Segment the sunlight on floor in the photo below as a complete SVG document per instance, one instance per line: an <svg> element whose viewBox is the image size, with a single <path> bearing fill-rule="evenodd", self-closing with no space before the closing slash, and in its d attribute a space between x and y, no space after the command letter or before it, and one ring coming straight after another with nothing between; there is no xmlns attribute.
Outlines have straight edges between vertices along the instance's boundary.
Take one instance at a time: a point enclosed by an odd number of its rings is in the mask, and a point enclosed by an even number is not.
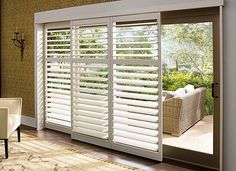
<svg viewBox="0 0 236 171"><path fill-rule="evenodd" d="M163 134L163 144L181 148L188 149L205 153L213 154L213 117L212 115L210 116L206 116L200 121L187 131L179 137L175 137L168 134Z"/></svg>

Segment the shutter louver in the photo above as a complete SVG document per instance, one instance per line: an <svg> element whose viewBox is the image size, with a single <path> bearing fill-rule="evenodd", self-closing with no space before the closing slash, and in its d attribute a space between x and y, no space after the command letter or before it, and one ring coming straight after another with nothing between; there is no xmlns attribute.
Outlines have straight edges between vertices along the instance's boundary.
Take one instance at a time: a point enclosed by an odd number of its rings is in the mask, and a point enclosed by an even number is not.
<svg viewBox="0 0 236 171"><path fill-rule="evenodd" d="M152 151L158 151L159 149L158 142L159 144L159 123L158 125L159 117L159 82L158 71L159 64L158 57L158 24L156 20L152 21L128 22L114 22L113 25L113 135L113 142Z"/></svg>
<svg viewBox="0 0 236 171"><path fill-rule="evenodd" d="M52 124L57 125L65 127L71 127L71 102L70 93L71 89L70 78L70 28L64 28L58 29L54 28L52 29L46 29L45 38L46 39L45 48L45 90L46 95L45 99L46 105L46 124Z"/></svg>
<svg viewBox="0 0 236 171"><path fill-rule="evenodd" d="M73 84L73 88L72 92L73 96L73 132L103 139L108 139L108 67L108 30L106 24L102 25L83 25L79 24L72 26L72 40L73 44L72 49L72 55L73 61L72 65L73 73L72 78Z"/></svg>

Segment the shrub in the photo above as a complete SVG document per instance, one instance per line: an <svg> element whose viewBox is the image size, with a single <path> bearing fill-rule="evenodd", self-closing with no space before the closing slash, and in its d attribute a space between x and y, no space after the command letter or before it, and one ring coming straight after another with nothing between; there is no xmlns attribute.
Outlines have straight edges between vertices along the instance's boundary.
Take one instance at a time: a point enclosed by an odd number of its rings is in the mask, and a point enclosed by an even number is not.
<svg viewBox="0 0 236 171"><path fill-rule="evenodd" d="M176 72L173 71L170 73L164 72L163 75L163 89L165 90L174 91L179 88L184 87L188 84L190 84L194 85L195 88L203 87L207 88L207 91L205 101L205 105L204 114L207 115L212 115L213 109L213 99L211 95L212 91L211 86L212 81L213 83L213 76L214 75L210 74L203 76L197 73Z"/></svg>

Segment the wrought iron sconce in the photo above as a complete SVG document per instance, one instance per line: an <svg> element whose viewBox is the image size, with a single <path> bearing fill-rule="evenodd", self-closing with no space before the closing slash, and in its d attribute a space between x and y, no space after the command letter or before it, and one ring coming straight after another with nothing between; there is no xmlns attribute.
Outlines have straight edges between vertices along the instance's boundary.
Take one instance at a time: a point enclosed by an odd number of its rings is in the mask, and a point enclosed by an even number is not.
<svg viewBox="0 0 236 171"><path fill-rule="evenodd" d="M20 32L19 34L18 29L17 27L16 30L13 34L12 40L14 45L19 48L20 48L21 56L21 61L23 61L23 56L25 44L24 41L25 43L25 37L23 32L20 36Z"/></svg>

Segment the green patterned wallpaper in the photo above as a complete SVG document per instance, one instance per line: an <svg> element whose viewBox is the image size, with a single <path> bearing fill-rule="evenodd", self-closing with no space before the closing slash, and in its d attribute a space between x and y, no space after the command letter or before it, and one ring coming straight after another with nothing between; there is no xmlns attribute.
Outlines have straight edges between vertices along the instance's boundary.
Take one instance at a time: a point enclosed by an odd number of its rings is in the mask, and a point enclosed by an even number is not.
<svg viewBox="0 0 236 171"><path fill-rule="evenodd" d="M1 0L2 6L1 13L2 11L1 40L1 75L2 73L1 82L1 87L2 97L23 97L23 109L22 113L27 116L34 117L35 114L34 109L35 109L34 105L34 13L41 11L45 11L49 10L84 5L98 3L109 2L113 0ZM14 46L11 39L16 26L20 32L24 32L26 41L25 47L24 58L23 62L20 61L20 50Z"/></svg>

